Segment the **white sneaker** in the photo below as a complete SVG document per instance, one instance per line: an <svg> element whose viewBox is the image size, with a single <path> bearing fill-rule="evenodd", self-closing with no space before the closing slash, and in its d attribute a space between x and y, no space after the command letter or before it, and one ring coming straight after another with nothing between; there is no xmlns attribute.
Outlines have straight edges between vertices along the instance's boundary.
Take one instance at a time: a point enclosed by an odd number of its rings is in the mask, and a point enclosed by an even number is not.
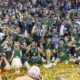
<svg viewBox="0 0 80 80"><path fill-rule="evenodd" d="M54 64L55 67L56 65L56 63L52 63Z"/></svg>
<svg viewBox="0 0 80 80"><path fill-rule="evenodd" d="M46 65L42 65L46 68L50 68L54 66L54 63L50 63Z"/></svg>
<svg viewBox="0 0 80 80"><path fill-rule="evenodd" d="M47 60L42 57L42 62L45 63L46 61Z"/></svg>
<svg viewBox="0 0 80 80"><path fill-rule="evenodd" d="M63 78L61 78L61 80L66 80Z"/></svg>
<svg viewBox="0 0 80 80"><path fill-rule="evenodd" d="M24 64L26 68L27 66L27 69L30 69L30 66L28 62L26 61Z"/></svg>
<svg viewBox="0 0 80 80"><path fill-rule="evenodd" d="M66 61L65 60L65 64L68 64L70 62Z"/></svg>
<svg viewBox="0 0 80 80"><path fill-rule="evenodd" d="M46 68L49 66L47 64L42 66L44 66Z"/></svg>
<svg viewBox="0 0 80 80"><path fill-rule="evenodd" d="M51 60L53 62L55 60L54 56Z"/></svg>

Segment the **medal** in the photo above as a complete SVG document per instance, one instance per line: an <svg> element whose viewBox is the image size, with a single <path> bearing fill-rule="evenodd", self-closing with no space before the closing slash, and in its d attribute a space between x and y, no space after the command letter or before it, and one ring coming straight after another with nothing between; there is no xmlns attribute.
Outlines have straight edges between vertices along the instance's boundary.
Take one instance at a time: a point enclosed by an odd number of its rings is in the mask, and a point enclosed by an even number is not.
<svg viewBox="0 0 80 80"><path fill-rule="evenodd" d="M64 52L62 51L60 54L60 56L64 56Z"/></svg>
<svg viewBox="0 0 80 80"><path fill-rule="evenodd" d="M34 56L36 56L35 52L33 55Z"/></svg>

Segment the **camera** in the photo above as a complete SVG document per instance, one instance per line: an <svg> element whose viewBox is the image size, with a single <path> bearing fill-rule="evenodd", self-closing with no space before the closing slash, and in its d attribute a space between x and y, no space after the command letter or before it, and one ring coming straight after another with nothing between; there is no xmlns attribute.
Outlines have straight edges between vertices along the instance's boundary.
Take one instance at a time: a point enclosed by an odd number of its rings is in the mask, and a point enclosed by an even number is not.
<svg viewBox="0 0 80 80"><path fill-rule="evenodd" d="M0 53L0 59L1 61L3 56L4 58L5 54L1 53Z"/></svg>
<svg viewBox="0 0 80 80"><path fill-rule="evenodd" d="M3 54L1 52L0 54L0 62L2 59Z"/></svg>

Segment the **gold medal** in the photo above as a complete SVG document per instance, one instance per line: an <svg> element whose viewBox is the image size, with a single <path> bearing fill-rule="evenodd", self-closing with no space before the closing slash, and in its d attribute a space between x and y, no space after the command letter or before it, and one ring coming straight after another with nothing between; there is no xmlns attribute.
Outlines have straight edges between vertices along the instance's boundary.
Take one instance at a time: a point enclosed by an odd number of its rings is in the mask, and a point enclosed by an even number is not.
<svg viewBox="0 0 80 80"><path fill-rule="evenodd" d="M64 52L62 51L60 54L60 56L64 56Z"/></svg>

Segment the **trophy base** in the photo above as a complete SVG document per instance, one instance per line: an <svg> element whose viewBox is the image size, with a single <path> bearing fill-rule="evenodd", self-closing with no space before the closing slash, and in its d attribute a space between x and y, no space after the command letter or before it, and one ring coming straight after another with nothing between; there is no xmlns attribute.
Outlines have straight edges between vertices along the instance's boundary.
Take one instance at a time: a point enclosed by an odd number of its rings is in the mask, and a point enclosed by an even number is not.
<svg viewBox="0 0 80 80"><path fill-rule="evenodd" d="M54 66L54 63L51 63L43 65L45 68L50 68Z"/></svg>

